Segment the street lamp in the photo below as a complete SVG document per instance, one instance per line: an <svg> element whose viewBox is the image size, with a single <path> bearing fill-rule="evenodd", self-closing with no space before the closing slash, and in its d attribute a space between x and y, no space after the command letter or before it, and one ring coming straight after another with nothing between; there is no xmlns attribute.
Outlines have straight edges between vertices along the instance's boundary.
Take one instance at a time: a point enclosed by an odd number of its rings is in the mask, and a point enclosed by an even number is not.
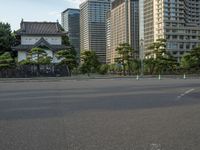
<svg viewBox="0 0 200 150"><path fill-rule="evenodd" d="M140 57L141 63L140 61L141 65L141 76L145 75L144 74L144 40L142 39L140 39Z"/></svg>

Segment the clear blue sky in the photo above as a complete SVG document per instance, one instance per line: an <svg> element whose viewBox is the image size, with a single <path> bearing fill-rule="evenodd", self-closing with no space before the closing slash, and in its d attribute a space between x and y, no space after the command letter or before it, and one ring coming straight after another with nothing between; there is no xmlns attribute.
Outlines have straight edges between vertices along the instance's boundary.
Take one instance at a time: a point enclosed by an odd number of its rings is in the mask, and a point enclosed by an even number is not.
<svg viewBox="0 0 200 150"><path fill-rule="evenodd" d="M82 0L0 0L0 22L7 22L11 24L11 26L12 30L16 30L20 28L19 27L22 17L25 21L52 21L61 20L60 16L61 12L68 8L79 8L79 5Z"/></svg>

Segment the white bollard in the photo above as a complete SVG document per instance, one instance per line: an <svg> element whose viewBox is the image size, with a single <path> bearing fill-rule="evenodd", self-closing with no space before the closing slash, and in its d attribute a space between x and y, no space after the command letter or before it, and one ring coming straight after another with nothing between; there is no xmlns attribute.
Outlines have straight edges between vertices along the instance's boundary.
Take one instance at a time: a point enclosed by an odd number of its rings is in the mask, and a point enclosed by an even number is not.
<svg viewBox="0 0 200 150"><path fill-rule="evenodd" d="M183 79L186 79L186 74L184 74Z"/></svg>
<svg viewBox="0 0 200 150"><path fill-rule="evenodd" d="M161 76L160 73L158 79L161 80Z"/></svg>
<svg viewBox="0 0 200 150"><path fill-rule="evenodd" d="M136 80L139 80L139 75L137 75Z"/></svg>

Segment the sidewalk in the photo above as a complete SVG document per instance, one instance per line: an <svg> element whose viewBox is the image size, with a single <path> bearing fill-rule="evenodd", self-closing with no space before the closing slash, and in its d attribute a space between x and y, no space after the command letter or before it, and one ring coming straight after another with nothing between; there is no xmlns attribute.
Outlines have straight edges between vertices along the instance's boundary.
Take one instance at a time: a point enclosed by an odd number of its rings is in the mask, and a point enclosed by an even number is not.
<svg viewBox="0 0 200 150"><path fill-rule="evenodd" d="M159 75L152 75L138 76L136 75L132 76L128 76L110 75L92 75L88 77L87 75L77 75L79 76L63 77L43 77L25 78L0 78L0 82L27 82L31 81L31 82L35 81L39 81L43 82L48 81L54 82L54 81L71 80L84 80L101 79L131 79L135 80L150 79L159 79ZM200 75L186 75L185 78L184 77L184 75L161 75L160 78L161 80L164 79L200 79Z"/></svg>

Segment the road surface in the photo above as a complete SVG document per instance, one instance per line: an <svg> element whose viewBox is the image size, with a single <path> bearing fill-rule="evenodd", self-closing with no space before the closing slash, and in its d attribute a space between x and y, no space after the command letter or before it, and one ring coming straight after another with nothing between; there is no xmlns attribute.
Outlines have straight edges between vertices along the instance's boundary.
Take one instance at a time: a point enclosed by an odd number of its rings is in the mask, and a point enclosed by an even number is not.
<svg viewBox="0 0 200 150"><path fill-rule="evenodd" d="M179 79L165 79L161 80L151 79L145 79L137 81L134 79L107 79L85 80L49 80L28 80L20 81L16 80L0 82L0 150L200 150L200 79L189 79L185 80Z"/></svg>

